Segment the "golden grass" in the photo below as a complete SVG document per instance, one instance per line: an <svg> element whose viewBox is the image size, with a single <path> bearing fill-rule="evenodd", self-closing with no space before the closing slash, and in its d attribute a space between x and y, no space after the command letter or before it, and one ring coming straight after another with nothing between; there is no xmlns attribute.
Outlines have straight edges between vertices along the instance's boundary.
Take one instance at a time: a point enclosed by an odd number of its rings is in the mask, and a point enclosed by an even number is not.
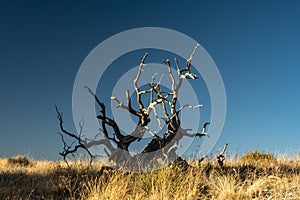
<svg viewBox="0 0 300 200"><path fill-rule="evenodd" d="M124 172L115 170L105 170L100 174L100 169L105 164L98 162L93 164L91 169L88 162L80 161L70 163L70 168L63 162L56 162L29 160L29 163L21 159L16 161L2 158L0 161L0 199L87 199L91 200L106 199L151 199L155 200L164 199L238 199L300 199L300 161L284 159L258 160L251 163L246 160L239 160L229 159L225 161L225 169L220 168L215 161L207 160L200 162L202 163L191 162L192 167L185 171L175 168L167 167L153 172L137 174Z"/></svg>

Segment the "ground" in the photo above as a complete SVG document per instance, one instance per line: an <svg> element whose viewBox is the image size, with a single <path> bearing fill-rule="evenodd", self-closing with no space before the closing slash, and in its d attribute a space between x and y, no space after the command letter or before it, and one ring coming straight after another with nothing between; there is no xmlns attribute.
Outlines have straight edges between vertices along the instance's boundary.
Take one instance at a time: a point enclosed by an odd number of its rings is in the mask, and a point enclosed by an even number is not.
<svg viewBox="0 0 300 200"><path fill-rule="evenodd" d="M64 161L43 161L28 159L27 157L5 158L0 159L0 199L154 199L247 199L300 199L300 161L295 159L290 159L286 158L276 159L272 157L250 157L244 156L243 159L235 159L227 158L224 163L224 168L222 169L215 160L204 159L202 162L192 161L189 162L190 168L181 168L177 166L172 166L163 168L147 173L132 173L102 168L108 164L100 162L94 162L91 167L87 161L82 161L70 162L69 168Z"/></svg>

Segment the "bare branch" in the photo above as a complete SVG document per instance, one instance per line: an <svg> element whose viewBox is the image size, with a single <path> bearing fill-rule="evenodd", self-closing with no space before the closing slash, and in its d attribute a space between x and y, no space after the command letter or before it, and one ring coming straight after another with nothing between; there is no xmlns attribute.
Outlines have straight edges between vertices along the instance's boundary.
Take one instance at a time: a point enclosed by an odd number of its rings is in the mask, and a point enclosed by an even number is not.
<svg viewBox="0 0 300 200"><path fill-rule="evenodd" d="M218 164L219 164L222 169L224 169L224 164L225 156L225 152L227 148L228 144L226 143L224 146L222 151L216 156Z"/></svg>
<svg viewBox="0 0 300 200"><path fill-rule="evenodd" d="M219 155L224 155L228 145L228 143L226 143L223 148L223 149L220 153Z"/></svg>
<svg viewBox="0 0 300 200"><path fill-rule="evenodd" d="M111 151L115 150L115 149L109 141L110 140L104 139L100 139L102 140L92 140L92 141L85 144L86 149L87 148L91 148L89 147L101 145L103 144L104 145Z"/></svg>
<svg viewBox="0 0 300 200"><path fill-rule="evenodd" d="M196 51L200 45L198 44L197 43L192 53L189 58L186 62L186 68L185 68L181 70L179 68L178 62L176 59L175 62L177 67L178 73L181 78L186 79L188 77L192 79L197 79L197 75L193 73L191 73L191 68L190 70L192 59L193 61L194 56L196 52ZM185 73L183 75L183 72L187 72Z"/></svg>
<svg viewBox="0 0 300 200"><path fill-rule="evenodd" d="M68 145L66 141L64 139L63 134L60 133L58 134L62 137L61 138L64 145L63 150L63 152L58 153L62 156L63 156L64 161L67 163L66 158L69 154L73 155L74 152L78 152L76 151L80 148L84 149L89 155L90 157L90 161L91 163L94 157L94 156L88 149L85 145L80 136L82 131L82 123L80 126L80 131L79 136L76 135L65 130L63 126L63 119L61 111L60 113L57 107L55 106L56 111L60 126L61 131L65 134L74 139L77 143L78 144L73 147L74 142L70 145Z"/></svg>
<svg viewBox="0 0 300 200"><path fill-rule="evenodd" d="M193 51L191 55L190 56L190 57L186 62L187 69L189 74L191 73L190 70L190 66L196 52L196 51L200 45L197 43L196 46L195 46Z"/></svg>
<svg viewBox="0 0 300 200"><path fill-rule="evenodd" d="M211 122L205 122L203 126L202 133L202 134L206 134L207 136L206 128L207 130L207 125L211 124L209 123Z"/></svg>
<svg viewBox="0 0 300 200"><path fill-rule="evenodd" d="M203 129L201 133L193 133L193 134L186 132L191 129L184 129L180 128L178 131L181 135L189 137L198 137L200 138L204 136L208 136L206 130L206 128L209 123L210 122L206 122L204 125Z"/></svg>
<svg viewBox="0 0 300 200"><path fill-rule="evenodd" d="M194 106L188 105L190 104L186 104L182 106L177 110L176 114L178 115L184 108L186 108L195 109L199 107L203 107L203 104L199 104Z"/></svg>
<svg viewBox="0 0 300 200"><path fill-rule="evenodd" d="M175 89L175 81L172 71L170 61L169 59L168 59L164 61L168 66L168 72L172 82L172 91L176 90Z"/></svg>
<svg viewBox="0 0 300 200"><path fill-rule="evenodd" d="M104 150L104 151L108 157L111 157L111 155L106 149L105 147Z"/></svg>
<svg viewBox="0 0 300 200"><path fill-rule="evenodd" d="M148 52L146 52L143 57L139 66L138 72L136 77L133 82L134 83L134 87L136 91L137 95L137 101L139 105L141 111L144 107L144 106L141 99L141 94L138 86L137 83L140 77L143 65L144 65L145 60L148 55Z"/></svg>
<svg viewBox="0 0 300 200"><path fill-rule="evenodd" d="M150 103L153 102L154 96L153 91L154 83L157 73L154 73L152 77L152 79L150 85L150 89L151 87L150 92L151 90L150 99L149 101Z"/></svg>
<svg viewBox="0 0 300 200"><path fill-rule="evenodd" d="M89 87L85 86L85 87L88 91L94 98L95 100L102 109L103 111L103 107L105 112L105 105L100 101L96 95Z"/></svg>
<svg viewBox="0 0 300 200"><path fill-rule="evenodd" d="M183 146L179 145L174 144L167 152L168 155L173 149L177 149L182 147Z"/></svg>
<svg viewBox="0 0 300 200"><path fill-rule="evenodd" d="M166 73L163 73L160 78L158 82L156 83L156 87L160 85L163 78L165 74Z"/></svg>
<svg viewBox="0 0 300 200"><path fill-rule="evenodd" d="M102 121L102 129L105 136L107 138L115 142L115 143L119 143L114 139L116 138L109 137L108 132L106 126L107 125L111 126L113 128L115 136L117 137L120 142L124 137L121 133L119 128L116 122L112 119L106 116L106 111L104 103L102 103L96 95L89 87L85 86L85 87L88 91L94 98L95 100L101 108L101 112L102 114L96 117Z"/></svg>
<svg viewBox="0 0 300 200"><path fill-rule="evenodd" d="M111 99L112 100L117 102L117 108L123 108L127 110L129 110L129 107L125 105L116 98L118 97L112 96Z"/></svg>
<svg viewBox="0 0 300 200"><path fill-rule="evenodd" d="M75 140L79 140L79 137L76 135L72 133L71 133L64 129L63 124L63 113L59 112L58 108L57 107L56 105L55 108L57 113L57 117L60 123L58 124L60 124L60 128L62 132L71 137L77 139Z"/></svg>
<svg viewBox="0 0 300 200"><path fill-rule="evenodd" d="M156 119L158 123L159 128L162 129L163 128L162 125L161 121L158 115L155 107L153 107L153 112Z"/></svg>
<svg viewBox="0 0 300 200"><path fill-rule="evenodd" d="M155 131L151 131L149 127L147 126L144 127L151 135L156 137L157 136L157 132Z"/></svg>
<svg viewBox="0 0 300 200"><path fill-rule="evenodd" d="M179 68L178 60L175 58L174 58L177 69L178 77L180 77L181 73L180 66Z"/></svg>
<svg viewBox="0 0 300 200"><path fill-rule="evenodd" d="M140 114L137 112L139 111L137 111L132 108L130 95L129 94L129 90L126 90L126 96L128 107L129 112L134 115L140 117Z"/></svg>

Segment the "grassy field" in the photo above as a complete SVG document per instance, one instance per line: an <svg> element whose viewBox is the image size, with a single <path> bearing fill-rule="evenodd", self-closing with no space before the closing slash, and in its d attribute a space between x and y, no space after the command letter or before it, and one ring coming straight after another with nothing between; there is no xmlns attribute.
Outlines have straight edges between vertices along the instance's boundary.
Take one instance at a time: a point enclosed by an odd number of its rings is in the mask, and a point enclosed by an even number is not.
<svg viewBox="0 0 300 200"><path fill-rule="evenodd" d="M69 169L63 161L55 162L31 160L24 157L5 159L0 159L0 199L96 199L209 199L300 199L300 160L278 159L269 156L264 157L260 155L256 158L254 153L252 153L240 159L227 159L225 162L225 168L221 169L215 161L211 160L205 160L199 163L194 161L190 163L191 167L186 170L176 167L168 167L148 173L139 174L129 173L113 170L101 170L103 163L93 163L91 168L87 162L79 161L71 163Z"/></svg>

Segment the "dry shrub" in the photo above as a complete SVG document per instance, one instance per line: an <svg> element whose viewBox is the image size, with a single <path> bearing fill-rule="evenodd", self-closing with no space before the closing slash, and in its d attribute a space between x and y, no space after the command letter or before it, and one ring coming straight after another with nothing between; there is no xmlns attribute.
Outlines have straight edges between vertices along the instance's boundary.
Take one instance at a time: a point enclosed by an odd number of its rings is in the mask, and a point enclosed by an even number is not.
<svg viewBox="0 0 300 200"><path fill-rule="evenodd" d="M275 160L275 158L273 154L269 153L261 153L257 150L252 151L254 152L249 152L243 155L242 157L242 161L248 163L252 163L258 161L263 161L261 160L267 161L271 161Z"/></svg>
<svg viewBox="0 0 300 200"><path fill-rule="evenodd" d="M27 167L33 164L32 163L30 160L28 160L30 159L24 156L19 156L14 158L9 158L7 161L8 165L13 166L11 167L18 166L23 167Z"/></svg>

